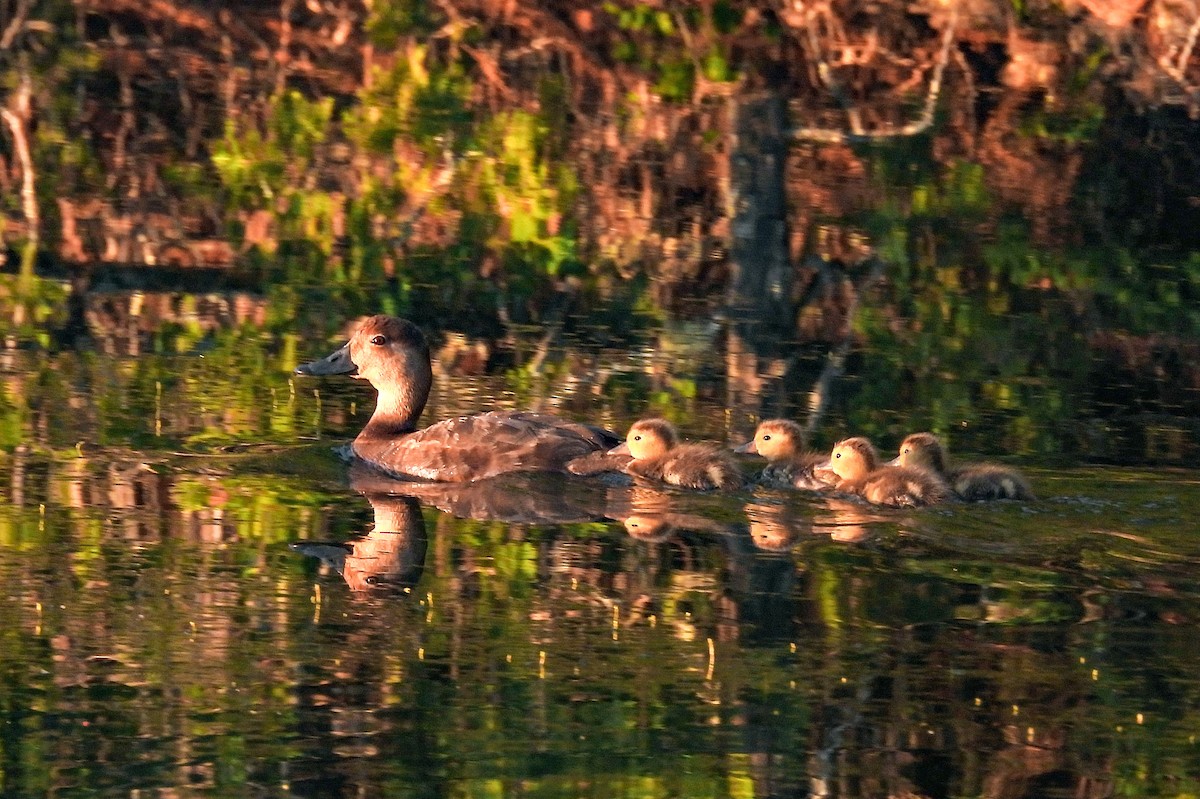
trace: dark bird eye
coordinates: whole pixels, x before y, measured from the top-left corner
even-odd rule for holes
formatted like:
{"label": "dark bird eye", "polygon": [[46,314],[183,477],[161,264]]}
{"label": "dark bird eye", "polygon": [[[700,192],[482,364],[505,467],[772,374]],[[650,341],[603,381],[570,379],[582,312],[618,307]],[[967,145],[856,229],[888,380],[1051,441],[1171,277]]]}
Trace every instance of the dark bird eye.
{"label": "dark bird eye", "polygon": [[835,453],[835,458],[839,458],[839,460],[842,456],[841,453],[837,453],[836,455]]}
{"label": "dark bird eye", "polygon": [[771,440],[771,436],[769,435],[764,435],[763,438],[764,441],[768,441]]}
{"label": "dark bird eye", "polygon": [[387,341],[385,336],[376,334],[376,335],[371,337],[370,342],[372,344],[378,346],[384,345]]}
{"label": "dark bird eye", "polygon": [[642,436],[640,435],[635,435],[634,438],[635,441],[640,441],[642,438]]}

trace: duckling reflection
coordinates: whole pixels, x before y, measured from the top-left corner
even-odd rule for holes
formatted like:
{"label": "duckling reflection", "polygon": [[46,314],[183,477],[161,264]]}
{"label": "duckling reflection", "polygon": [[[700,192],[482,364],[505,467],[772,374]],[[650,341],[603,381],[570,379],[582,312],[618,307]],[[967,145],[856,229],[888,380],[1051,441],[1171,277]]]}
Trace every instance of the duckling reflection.
{"label": "duckling reflection", "polygon": [[767,552],[784,553],[790,551],[800,534],[812,531],[812,521],[800,518],[791,506],[775,502],[769,502],[758,500],[746,504],[745,511],[748,521],[751,541],[757,549]]}
{"label": "duckling reflection", "polygon": [[627,489],[614,488],[609,491],[606,511],[607,517],[620,521],[630,536],[641,541],[654,542],[665,541],[680,530],[721,533],[731,532],[731,526],[701,515],[677,510],[673,504],[673,497],[669,494],[651,487],[643,486],[634,486]]}
{"label": "duckling reflection", "polygon": [[825,497],[821,507],[829,513],[820,513],[814,516],[812,529],[814,533],[829,535],[832,540],[848,543],[858,543],[868,540],[871,536],[871,525],[890,521],[891,517],[885,516],[860,502],[837,497]]}
{"label": "duckling reflection", "polygon": [[377,587],[396,592],[411,588],[419,581],[423,569],[428,540],[419,502],[410,497],[367,494],[366,498],[372,507],[375,517],[373,529],[364,536],[342,543],[300,541],[291,543],[291,549],[311,557],[316,557],[341,575],[352,592],[364,592]]}

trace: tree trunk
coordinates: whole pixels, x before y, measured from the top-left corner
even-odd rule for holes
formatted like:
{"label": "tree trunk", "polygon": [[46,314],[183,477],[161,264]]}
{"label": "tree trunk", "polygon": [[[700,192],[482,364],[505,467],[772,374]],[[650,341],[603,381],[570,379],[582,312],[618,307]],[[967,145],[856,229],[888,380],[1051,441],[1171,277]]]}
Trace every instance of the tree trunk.
{"label": "tree trunk", "polygon": [[787,207],[785,191],[785,173],[787,149],[786,105],[782,95],[765,93],[741,100],[734,106],[727,205],[731,226],[730,257],[731,273],[726,295],[727,313],[731,320],[752,326],[747,332],[753,339],[764,335],[776,339],[780,333],[790,332],[794,311],[791,300],[791,274],[787,244]]}

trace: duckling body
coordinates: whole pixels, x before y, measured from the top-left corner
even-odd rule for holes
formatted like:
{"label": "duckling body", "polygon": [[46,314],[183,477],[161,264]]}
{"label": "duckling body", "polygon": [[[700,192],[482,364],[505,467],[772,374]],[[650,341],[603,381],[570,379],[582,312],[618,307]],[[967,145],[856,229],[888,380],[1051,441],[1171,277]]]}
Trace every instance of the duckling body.
{"label": "duckling body", "polygon": [[525,412],[491,412],[449,419],[419,430],[416,425],[433,385],[428,343],[418,328],[406,320],[382,315],[367,318],[345,346],[323,359],[297,367],[296,373],[306,375],[348,374],[369,381],[379,394],[372,417],[351,444],[351,455],[385,473],[399,478],[451,482],[470,482],[514,471],[564,471],[567,462],[593,452],[607,450],[619,442],[619,437],[603,429],[544,414]]}
{"label": "duckling body", "polygon": [[763,456],[769,462],[758,479],[758,484],[780,488],[798,488],[812,490],[821,490],[829,488],[829,484],[816,473],[815,467],[826,459],[823,454],[806,451],[804,431],[797,423],[784,419],[761,421],[756,430],[754,439],[734,450],[739,453],[756,454]]}
{"label": "duckling body", "polygon": [[870,441],[862,437],[854,437],[840,442],[834,447],[827,462],[817,467],[818,471],[828,470],[837,476],[836,488],[840,491],[857,494],[871,503],[896,507],[915,507],[939,503],[953,497],[951,489],[942,478],[930,471],[890,464],[880,465],[877,453]]}
{"label": "duckling body", "polygon": [[906,437],[900,446],[898,456],[892,463],[901,466],[926,469],[942,476],[961,499],[968,501],[986,501],[1002,499],[1031,500],[1036,498],[1026,479],[1015,469],[1002,465],[987,463],[978,463],[957,465],[948,463],[944,447],[936,436],[930,433],[915,433]]}
{"label": "duckling body", "polygon": [[700,490],[734,490],[744,485],[741,470],[729,453],[713,445],[694,443],[679,443],[674,427],[664,419],[645,419],[632,424],[624,444],[609,452],[613,456],[628,455],[633,457],[624,468],[627,473],[649,480],[653,480],[679,487]]}

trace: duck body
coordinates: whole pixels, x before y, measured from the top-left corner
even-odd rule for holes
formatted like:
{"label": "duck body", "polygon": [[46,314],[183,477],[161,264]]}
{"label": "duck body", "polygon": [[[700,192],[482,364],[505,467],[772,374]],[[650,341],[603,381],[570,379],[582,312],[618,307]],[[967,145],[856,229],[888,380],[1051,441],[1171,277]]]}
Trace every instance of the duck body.
{"label": "duck body", "polygon": [[776,488],[795,488],[811,490],[827,490],[831,485],[816,472],[816,467],[827,459],[823,454],[807,451],[804,444],[805,436],[802,428],[794,422],[784,419],[764,420],[759,424],[753,440],[733,450],[738,453],[762,455],[769,462],[757,480],[760,485]]}
{"label": "duck body", "polygon": [[407,320],[381,315],[366,319],[347,344],[325,358],[296,368],[297,374],[319,376],[345,373],[369,381],[379,394],[371,419],[350,445],[351,456],[388,475],[402,479],[450,482],[471,482],[515,471],[565,471],[568,461],[615,446],[621,438],[601,428],[545,414],[517,411],[499,411],[448,419],[421,429],[416,425],[428,399],[433,380],[428,344],[419,329]]}
{"label": "duck body", "polygon": [[1016,469],[998,464],[984,463],[952,464],[948,462],[944,447],[935,435],[926,432],[911,434],[900,444],[898,457],[891,463],[908,468],[921,468],[942,476],[949,484],[957,496],[966,501],[986,501],[1006,499],[1031,501],[1036,498],[1027,480]]}
{"label": "duck body", "polygon": [[391,475],[409,479],[448,482],[470,482],[513,472],[532,471],[565,471],[567,462],[614,445],[619,439],[601,430],[546,414],[523,412],[496,411],[444,420],[423,429],[397,436],[378,437],[359,435],[351,445],[355,457]]}
{"label": "duck body", "polygon": [[630,429],[624,444],[610,451],[613,456],[632,456],[623,469],[628,474],[678,487],[699,490],[735,490],[742,487],[744,480],[739,466],[729,453],[713,445],[697,443],[679,443],[674,427],[664,419],[647,419],[636,422]]}
{"label": "duck body", "polygon": [[875,448],[867,438],[854,437],[835,444],[828,461],[817,467],[817,471],[828,471],[837,476],[836,488],[840,491],[855,494],[874,504],[896,507],[916,507],[940,503],[953,498],[953,493],[945,480],[933,472],[921,469],[888,464],[881,465]]}

